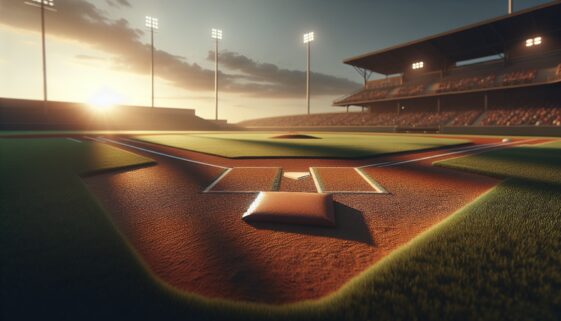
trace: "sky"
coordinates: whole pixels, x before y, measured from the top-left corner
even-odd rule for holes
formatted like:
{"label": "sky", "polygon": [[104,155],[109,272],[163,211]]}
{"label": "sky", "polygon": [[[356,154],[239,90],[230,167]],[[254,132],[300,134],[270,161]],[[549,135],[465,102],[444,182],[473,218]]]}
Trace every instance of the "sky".
{"label": "sky", "polygon": [[[144,26],[147,15],[159,18],[159,28],[154,35],[155,57],[155,106],[196,109],[197,116],[214,119],[214,42],[210,35],[212,28],[221,28],[225,34],[219,44],[219,118],[234,122],[247,119],[306,112],[305,90],[306,49],[301,35],[312,30],[316,38],[311,45],[311,109],[313,113],[338,111],[331,104],[334,99],[360,88],[362,79],[352,67],[341,63],[347,58],[505,14],[508,0],[281,0],[54,0],[56,11],[46,11],[47,71],[49,100],[91,103],[103,98],[119,104],[149,106],[151,99],[150,31]],[[42,99],[41,30],[39,8],[25,4],[25,0],[0,0],[0,97]],[[514,11],[549,2],[537,0],[515,0]]]}

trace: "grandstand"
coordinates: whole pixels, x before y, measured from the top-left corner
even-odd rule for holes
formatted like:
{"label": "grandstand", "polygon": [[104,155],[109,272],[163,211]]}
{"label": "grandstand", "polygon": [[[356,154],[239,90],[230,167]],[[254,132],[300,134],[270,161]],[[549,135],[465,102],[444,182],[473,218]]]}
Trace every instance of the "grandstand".
{"label": "grandstand", "polygon": [[[467,133],[490,132],[485,127],[493,127],[492,133],[537,134],[561,135],[561,18],[561,2],[556,1],[414,41],[348,59],[343,62],[352,66],[364,77],[364,88],[333,101],[335,107],[346,107],[347,113],[337,113],[293,116],[253,120],[239,123],[247,127],[270,127],[280,124],[291,127],[308,126],[314,127],[337,126],[377,126],[385,131],[431,131]],[[365,113],[348,112],[350,106],[361,106]],[[382,79],[368,80],[371,74],[382,75]]]}

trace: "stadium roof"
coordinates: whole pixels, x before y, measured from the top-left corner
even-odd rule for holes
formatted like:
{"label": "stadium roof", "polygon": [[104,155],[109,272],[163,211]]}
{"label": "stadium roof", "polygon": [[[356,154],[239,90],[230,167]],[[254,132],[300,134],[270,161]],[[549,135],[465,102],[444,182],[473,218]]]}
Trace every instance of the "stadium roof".
{"label": "stadium roof", "polygon": [[344,63],[357,67],[371,70],[378,73],[387,75],[400,73],[410,68],[412,63],[418,61],[424,61],[426,65],[440,66],[445,62],[451,63],[503,53],[505,48],[522,41],[537,34],[554,38],[561,39],[561,1],[557,0],[549,3],[466,26],[428,37],[347,59]]}

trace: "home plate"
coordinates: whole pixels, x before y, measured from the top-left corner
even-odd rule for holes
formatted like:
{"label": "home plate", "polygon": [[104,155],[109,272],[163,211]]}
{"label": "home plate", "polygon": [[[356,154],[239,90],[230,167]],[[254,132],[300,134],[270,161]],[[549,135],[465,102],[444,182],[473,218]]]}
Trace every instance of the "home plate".
{"label": "home plate", "polygon": [[284,177],[295,180],[299,180],[306,177],[310,176],[310,173],[308,172],[284,172],[283,174],[283,178]]}
{"label": "home plate", "polygon": [[243,215],[242,219],[247,222],[264,222],[293,224],[323,226],[328,226],[332,227],[336,226],[332,194],[293,192],[260,192],[254,201]]}

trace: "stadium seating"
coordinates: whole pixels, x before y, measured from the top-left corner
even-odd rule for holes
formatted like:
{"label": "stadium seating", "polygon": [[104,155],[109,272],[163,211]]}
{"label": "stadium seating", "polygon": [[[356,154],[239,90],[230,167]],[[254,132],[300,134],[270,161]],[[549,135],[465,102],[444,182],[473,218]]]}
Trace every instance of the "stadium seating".
{"label": "stadium seating", "polygon": [[466,110],[435,112],[408,111],[398,114],[394,112],[365,112],[333,113],[304,115],[286,116],[258,119],[241,122],[240,125],[248,127],[273,126],[293,127],[304,126],[376,126],[419,127],[462,126],[561,126],[561,105],[551,105],[536,107],[504,108],[496,107],[486,112],[482,110]]}
{"label": "stadium seating", "polygon": [[415,85],[407,85],[400,87],[395,95],[397,97],[412,96],[416,96],[422,94],[425,88],[425,84],[419,84]]}
{"label": "stadium seating", "polygon": [[503,76],[503,80],[502,82],[503,86],[519,85],[522,84],[532,83],[536,77],[537,73],[537,70],[533,69],[532,70],[520,71],[512,72],[508,73]]}
{"label": "stadium seating", "polygon": [[561,108],[558,106],[545,106],[547,107],[531,108],[532,107],[510,109],[500,108],[491,110],[487,112],[481,121],[481,125],[488,126],[519,126],[523,125],[540,126],[561,126]]}
{"label": "stadium seating", "polygon": [[368,100],[379,99],[385,98],[389,94],[390,90],[388,89],[366,89],[368,90],[363,90],[348,97],[346,99],[351,102],[355,102]]}
{"label": "stadium seating", "polygon": [[435,92],[439,92],[438,93],[442,92],[463,91],[467,90],[487,88],[495,86],[496,75],[488,75],[486,76],[478,76],[472,77],[439,82]]}
{"label": "stadium seating", "polygon": [[473,110],[472,111],[468,111],[460,113],[451,121],[448,124],[448,126],[469,126],[473,124],[483,112],[484,111]]}
{"label": "stadium seating", "polygon": [[[335,101],[336,105],[352,104],[357,102],[372,101],[388,98],[405,97],[467,91],[490,88],[495,88],[507,86],[516,86],[538,82],[538,69],[534,68],[521,70],[521,66],[517,66],[514,71],[513,68],[499,68],[492,71],[488,69],[479,70],[475,75],[473,71],[467,74],[459,72],[456,72],[444,78],[434,78],[424,79],[420,84],[418,79],[410,83],[402,84],[394,80],[390,81],[385,81],[385,79],[368,82],[362,90]],[[561,79],[561,64],[554,64],[543,70],[543,76],[539,79],[540,81]]]}

